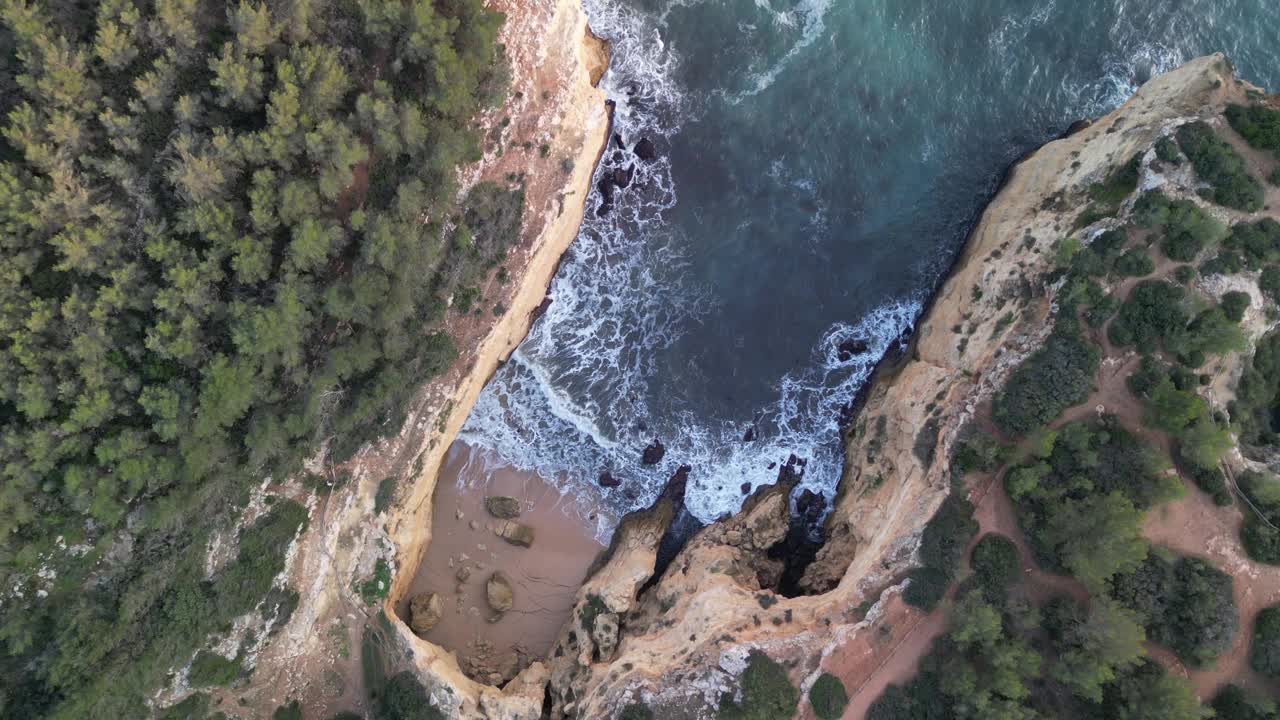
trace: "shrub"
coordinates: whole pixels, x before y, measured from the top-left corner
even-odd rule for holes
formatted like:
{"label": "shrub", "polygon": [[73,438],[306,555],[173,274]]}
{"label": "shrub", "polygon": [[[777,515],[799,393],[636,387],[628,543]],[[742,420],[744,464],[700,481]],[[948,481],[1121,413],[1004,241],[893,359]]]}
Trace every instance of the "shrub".
{"label": "shrub", "polygon": [[1250,651],[1250,665],[1255,671],[1271,677],[1280,677],[1280,605],[1273,605],[1260,611],[1255,622]]}
{"label": "shrub", "polygon": [[1155,152],[1157,157],[1160,161],[1174,165],[1180,165],[1182,157],[1177,145],[1170,137],[1165,136],[1158,139],[1154,146]]}
{"label": "shrub", "polygon": [[1280,302],[1280,266],[1267,266],[1262,272],[1259,279],[1259,288],[1272,300],[1276,302]]}
{"label": "shrub", "polygon": [[272,715],[272,720],[304,720],[304,718],[300,704],[297,700],[293,700],[288,703],[280,706],[276,708]]}
{"label": "shrub", "polygon": [[374,699],[376,720],[445,720],[444,714],[430,703],[426,690],[416,676],[411,671],[402,671],[391,678]]}
{"label": "shrub", "polygon": [[1220,303],[1224,315],[1233,322],[1241,322],[1247,309],[1250,305],[1251,299],[1248,293],[1237,291],[1229,291],[1222,296]]}
{"label": "shrub", "polygon": [[1163,233],[1162,248],[1171,259],[1189,263],[1202,249],[1223,240],[1227,233],[1226,227],[1190,201],[1171,199],[1157,191],[1146,192],[1135,204],[1134,220],[1143,227],[1160,229]]}
{"label": "shrub", "polygon": [[1017,580],[1021,570],[1021,561],[1016,544],[1009,538],[998,533],[988,533],[981,538],[975,546],[971,555],[971,564],[979,583],[988,599],[994,602],[1003,597],[1008,586]]}
{"label": "shrub", "polygon": [[1204,667],[1230,647],[1237,630],[1237,613],[1232,593],[1232,578],[1201,558],[1172,555],[1162,551],[1152,551],[1140,566],[1113,579],[1111,595],[1139,613],[1151,639],[1170,648],[1184,661],[1198,667]]}
{"label": "shrub", "polygon": [[1173,275],[1176,281],[1184,285],[1189,285],[1196,277],[1196,269],[1190,265],[1179,265],[1174,271]]}
{"label": "shrub", "polygon": [[922,567],[913,569],[908,575],[910,582],[903,592],[903,600],[908,604],[926,611],[931,611],[935,609],[944,597],[952,579],[952,575],[935,568]]}
{"label": "shrub", "polygon": [[1141,163],[1141,154],[1137,154],[1115,169],[1104,181],[1091,185],[1088,192],[1091,198],[1101,205],[1111,207],[1118,205],[1136,189],[1138,182]]}
{"label": "shrub", "polygon": [[1188,682],[1179,677],[1169,674],[1160,663],[1148,659],[1125,671],[1104,689],[1101,718],[1120,720],[1200,720],[1209,717],[1211,713],[1201,706]]}
{"label": "shrub", "polygon": [[385,559],[379,558],[376,562],[373,574],[356,588],[358,593],[366,604],[373,604],[387,596],[391,585],[391,568]]}
{"label": "shrub", "polygon": [[1189,472],[1193,481],[1200,490],[1211,496],[1216,506],[1229,506],[1233,504],[1233,499],[1222,472],[1218,467],[1203,467],[1193,464]]}
{"label": "shrub", "polygon": [[1269,698],[1245,689],[1235,684],[1226,684],[1212,699],[1211,706],[1215,712],[1217,720],[1275,720],[1276,704]]}
{"label": "shrub", "polygon": [[775,720],[794,717],[799,701],[799,693],[791,683],[784,668],[761,651],[751,650],[747,666],[740,679],[741,705],[733,703],[730,698],[722,698],[719,716],[722,720]]}
{"label": "shrub", "polygon": [[1280,403],[1280,333],[1272,332],[1257,341],[1253,356],[1246,365],[1237,384],[1235,401],[1231,409],[1232,420],[1237,426],[1240,438],[1247,450],[1250,445],[1274,445],[1280,440],[1278,419],[1271,409]]}
{"label": "shrub", "polygon": [[1243,137],[1250,146],[1280,154],[1280,113],[1263,105],[1255,105],[1245,106],[1232,104],[1225,109],[1224,114],[1232,128]]}
{"label": "shrub", "polygon": [[397,484],[397,479],[393,476],[388,476],[379,482],[375,495],[374,511],[376,515],[382,514],[391,504],[395,496]]}
{"label": "shrub", "polygon": [[1211,186],[1210,197],[1215,203],[1247,212],[1253,212],[1262,208],[1263,190],[1260,182],[1249,174],[1243,158],[1224,140],[1219,137],[1207,123],[1196,121],[1179,127],[1176,135],[1180,146],[1191,162],[1198,176]]}
{"label": "shrub", "polygon": [[190,667],[188,674],[188,681],[193,687],[224,686],[231,684],[238,676],[241,670],[241,662],[237,659],[229,659],[212,652],[203,650],[197,654]]}
{"label": "shrub", "polygon": [[1147,252],[1139,248],[1131,248],[1119,256],[1115,261],[1113,268],[1115,272],[1123,276],[1139,277],[1151,274],[1154,270],[1154,263]]}
{"label": "shrub", "polygon": [[1097,347],[1087,342],[1077,334],[1054,331],[1043,345],[1014,371],[993,402],[994,421],[1001,431],[1016,436],[1026,435],[1051,421],[1068,408],[1083,401],[1088,397],[1099,362],[1100,353]]}
{"label": "shrub", "polygon": [[1280,566],[1280,530],[1276,530],[1274,526],[1280,526],[1280,481],[1268,474],[1250,471],[1242,474],[1237,480],[1240,492],[1249,501],[1241,531],[1241,539],[1249,557],[1256,561]]}
{"label": "shrub", "polygon": [[[1241,265],[1250,269],[1258,269],[1269,263],[1280,261],[1280,223],[1270,217],[1251,223],[1239,223],[1233,226],[1230,233],[1223,242],[1224,249],[1238,255]],[[1240,272],[1238,267],[1234,272]]]}
{"label": "shrub", "polygon": [[973,518],[973,506],[968,500],[958,494],[952,494],[945,499],[935,514],[925,526],[921,539],[920,554],[924,566],[944,570],[954,575],[960,564],[968,544],[978,529],[978,524]]}
{"label": "shrub", "polygon": [[1109,339],[1118,346],[1136,346],[1141,352],[1148,353],[1162,349],[1165,344],[1171,341],[1176,343],[1181,341],[1189,318],[1183,307],[1185,292],[1182,287],[1160,280],[1146,280],[1134,287],[1109,328]]}
{"label": "shrub", "polygon": [[839,720],[849,700],[845,687],[839,679],[829,673],[823,673],[809,690],[809,700],[816,716],[821,720]]}

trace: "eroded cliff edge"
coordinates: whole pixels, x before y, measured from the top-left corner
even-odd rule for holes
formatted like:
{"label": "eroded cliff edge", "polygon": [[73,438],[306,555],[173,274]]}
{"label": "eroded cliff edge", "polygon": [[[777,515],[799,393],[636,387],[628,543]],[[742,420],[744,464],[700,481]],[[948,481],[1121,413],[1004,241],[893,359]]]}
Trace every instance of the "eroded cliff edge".
{"label": "eroded cliff edge", "polygon": [[[770,552],[784,538],[790,513],[786,499],[790,486],[785,472],[777,486],[759,490],[736,516],[709,526],[694,536],[659,578],[651,578],[670,503],[625,520],[610,557],[579,593],[579,607],[551,659],[551,718],[611,718],[638,702],[664,717],[712,718],[722,693],[733,693],[751,650],[762,650],[787,668],[792,682],[804,693],[820,673],[837,665],[851,695],[862,695],[875,674],[911,636],[921,618],[901,603],[904,574],[913,566],[922,528],[954,487],[949,460],[955,442],[1015,366],[1042,343],[1049,330],[1058,286],[1041,283],[1053,266],[1052,247],[1072,231],[1089,188],[1183,119],[1219,115],[1225,103],[1247,91],[1223,56],[1200,58],[1147,83],[1122,107],[1065,138],[1047,144],[1019,162],[984,213],[950,275],[920,323],[906,359],[880,370],[847,439],[846,470],[826,525],[827,540],[799,581],[806,594],[788,599],[775,592],[786,560]],[[802,700],[802,718],[812,715]]]}

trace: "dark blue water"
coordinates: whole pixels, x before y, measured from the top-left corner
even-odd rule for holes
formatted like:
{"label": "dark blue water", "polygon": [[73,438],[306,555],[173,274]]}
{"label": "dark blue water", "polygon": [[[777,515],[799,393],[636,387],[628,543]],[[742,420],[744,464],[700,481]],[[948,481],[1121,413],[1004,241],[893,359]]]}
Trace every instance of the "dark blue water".
{"label": "dark blue water", "polygon": [[[930,0],[586,0],[592,27],[613,44],[614,62],[603,83],[617,103],[616,128],[628,149],[643,136],[656,142],[660,160],[646,164],[612,145],[604,166],[636,166],[637,176],[605,217],[590,216],[552,287],[552,308],[486,390],[465,429],[463,438],[573,489],[587,487],[606,469],[624,483],[603,493],[617,511],[646,504],[678,464],[690,463],[689,509],[704,521],[739,505],[743,483],[771,482],[778,463],[792,453],[810,459],[805,483],[831,495],[841,464],[837,419],[882,353],[909,329],[1010,161],[1062,132],[1073,120],[1100,115],[1121,104],[1146,78],[1202,54],[1224,50],[1247,79],[1265,87],[1280,88],[1280,8],[1265,0],[999,0],[960,2]],[[656,436],[668,447],[657,467],[640,465],[641,450]],[[855,338],[866,343],[865,353],[841,356],[839,344]]]}

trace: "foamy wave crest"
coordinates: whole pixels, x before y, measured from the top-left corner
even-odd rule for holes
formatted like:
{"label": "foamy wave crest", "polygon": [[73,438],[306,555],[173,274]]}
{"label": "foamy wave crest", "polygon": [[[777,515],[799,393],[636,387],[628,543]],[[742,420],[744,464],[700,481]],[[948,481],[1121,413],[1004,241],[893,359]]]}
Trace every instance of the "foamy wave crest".
{"label": "foamy wave crest", "polygon": [[764,70],[749,75],[750,86],[743,91],[726,96],[725,100],[731,104],[737,104],[768,89],[799,53],[814,43],[826,30],[825,18],[831,6],[830,0],[800,0],[793,9],[780,11],[774,10],[768,2],[757,0],[757,6],[770,13],[773,21],[779,27],[798,29],[799,38],[779,60]]}

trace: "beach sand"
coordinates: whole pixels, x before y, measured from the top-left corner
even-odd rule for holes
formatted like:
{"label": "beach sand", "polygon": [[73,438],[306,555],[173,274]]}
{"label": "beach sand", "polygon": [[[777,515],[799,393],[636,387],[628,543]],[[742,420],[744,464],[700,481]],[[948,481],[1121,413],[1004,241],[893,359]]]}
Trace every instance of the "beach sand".
{"label": "beach sand", "polygon": [[[595,536],[599,502],[594,492],[563,494],[537,475],[505,466],[497,459],[458,440],[449,449],[440,471],[433,504],[434,534],[407,592],[395,609],[403,620],[409,623],[409,602],[421,592],[437,592],[443,600],[443,618],[423,638],[457,655],[461,668],[472,678],[493,684],[503,684],[531,661],[546,657],[574,603],[575,595],[593,561],[604,548]],[[498,495],[518,498],[522,512],[517,521],[533,528],[536,537],[529,549],[509,544],[495,533],[506,521],[490,516],[484,506],[485,497]],[[514,606],[499,617],[487,605],[485,583],[496,570],[506,574],[514,588]],[[465,567],[469,570],[462,582],[458,571]]]}

